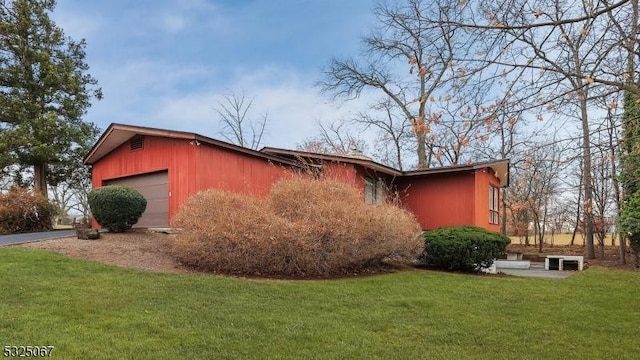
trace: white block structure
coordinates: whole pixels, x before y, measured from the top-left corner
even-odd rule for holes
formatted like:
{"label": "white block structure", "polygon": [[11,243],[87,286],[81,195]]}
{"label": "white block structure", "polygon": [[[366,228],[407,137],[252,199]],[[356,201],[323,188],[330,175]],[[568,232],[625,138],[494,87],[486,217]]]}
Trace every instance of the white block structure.
{"label": "white block structure", "polygon": [[499,270],[500,268],[507,269],[529,269],[530,267],[530,261],[528,260],[496,260],[495,259],[494,264]]}
{"label": "white block structure", "polygon": [[[547,255],[545,262],[545,270],[555,270],[564,271],[565,262],[577,262],[578,267],[578,271],[582,271],[584,266],[583,256],[558,255]],[[557,261],[557,266],[555,265]],[[553,269],[549,268],[553,267]]]}

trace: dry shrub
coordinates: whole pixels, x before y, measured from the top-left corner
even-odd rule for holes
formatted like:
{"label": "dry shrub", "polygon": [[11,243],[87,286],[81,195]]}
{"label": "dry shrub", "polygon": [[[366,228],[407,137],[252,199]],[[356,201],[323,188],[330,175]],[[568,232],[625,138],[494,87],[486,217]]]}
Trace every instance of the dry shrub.
{"label": "dry shrub", "polygon": [[7,193],[0,193],[0,234],[7,233],[25,232],[51,230],[52,226],[51,218],[53,213],[53,207],[45,196],[38,194],[33,194],[29,189],[13,187]]}
{"label": "dry shrub", "polygon": [[[265,200],[218,190],[208,190],[191,197],[181,209],[175,220],[176,225],[183,228],[177,237],[172,251],[180,262],[193,267],[226,273],[259,275],[264,271],[282,273],[295,272],[295,265],[287,260],[289,252],[297,252],[297,240],[293,226],[265,209],[266,204]],[[271,234],[281,235],[277,239]]]}
{"label": "dry shrub", "polygon": [[337,274],[348,271],[356,271],[371,266],[378,266],[386,258],[392,256],[399,259],[413,259],[421,252],[422,244],[415,238],[420,232],[420,227],[412,213],[393,205],[365,205],[361,191],[340,181],[329,179],[317,179],[299,176],[279,181],[272,189],[268,202],[273,212],[304,229],[304,242],[310,250],[311,259],[306,265],[309,272],[321,275]]}
{"label": "dry shrub", "polygon": [[422,249],[422,242],[419,236],[420,228],[413,215],[404,210],[392,205],[367,206],[358,190],[343,183],[331,180],[320,180],[298,176],[279,181],[274,186],[268,199],[262,199],[215,190],[202,192],[189,199],[177,215],[175,223],[184,230],[178,235],[174,248],[174,255],[184,264],[216,272],[256,276],[301,277],[332,277],[379,267],[385,259],[392,256],[396,259],[415,259]]}

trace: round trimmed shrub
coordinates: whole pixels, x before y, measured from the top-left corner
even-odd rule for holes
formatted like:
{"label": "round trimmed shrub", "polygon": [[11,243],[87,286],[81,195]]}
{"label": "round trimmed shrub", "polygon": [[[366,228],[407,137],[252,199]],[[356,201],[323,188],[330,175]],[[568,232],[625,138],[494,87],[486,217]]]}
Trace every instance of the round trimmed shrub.
{"label": "round trimmed shrub", "polygon": [[425,244],[425,249],[423,256],[426,266],[453,271],[476,272],[484,268],[490,267],[495,259],[504,253],[510,240],[507,236],[481,228],[471,226],[441,228],[424,232]]}
{"label": "round trimmed shrub", "polygon": [[94,189],[88,194],[88,200],[91,211],[96,221],[102,226],[112,232],[124,232],[130,229],[139,219],[146,209],[147,201],[141,193],[134,189],[127,187],[110,185]]}
{"label": "round trimmed shrub", "polygon": [[266,200],[217,190],[202,191],[187,200],[174,219],[175,225],[183,229],[177,236],[173,249],[174,256],[182,263],[193,267],[220,273],[252,276],[298,278],[343,276],[378,269],[388,260],[412,262],[422,250],[419,224],[411,213],[391,205],[366,205],[359,189],[331,180],[319,180],[297,176],[277,182]]}

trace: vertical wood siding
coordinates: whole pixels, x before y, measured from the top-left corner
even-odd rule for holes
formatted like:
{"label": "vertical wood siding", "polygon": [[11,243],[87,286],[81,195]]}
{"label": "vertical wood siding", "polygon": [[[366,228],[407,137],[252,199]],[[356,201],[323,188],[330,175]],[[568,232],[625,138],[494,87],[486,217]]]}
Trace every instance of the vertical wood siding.
{"label": "vertical wood siding", "polygon": [[[476,191],[475,199],[475,225],[493,231],[500,232],[500,224],[491,224],[489,220],[489,187],[492,185],[500,189],[500,184],[499,179],[495,177],[495,174],[492,169],[487,168],[485,169],[480,169],[475,171],[475,193]],[[501,214],[500,208],[498,210],[499,214]]]}
{"label": "vertical wood siding", "polygon": [[489,224],[489,188],[491,184],[499,188],[500,184],[492,169],[479,169],[479,170],[446,174],[435,174],[424,176],[417,176],[402,178],[397,181],[402,200],[406,207],[415,214],[423,229],[426,230],[449,226],[475,225],[496,232],[500,230],[500,224]]}
{"label": "vertical wood siding", "polygon": [[169,212],[170,222],[179,207],[196,187],[192,176],[194,165],[192,160],[195,149],[188,140],[146,136],[144,140],[144,148],[137,150],[131,150],[128,141],[95,163],[92,168],[92,179],[94,187],[102,186],[109,180],[164,170],[168,170],[169,188]]}
{"label": "vertical wood siding", "polygon": [[225,149],[204,144],[199,147],[196,156],[196,168],[194,173],[196,191],[214,188],[239,193],[264,197],[268,195],[274,183],[285,176],[292,173],[290,167],[276,163],[272,163],[265,159]]}
{"label": "vertical wood siding", "polygon": [[[262,158],[207,144],[194,145],[189,140],[146,136],[143,149],[130,150],[128,141],[95,163],[92,169],[92,179],[94,187],[103,186],[108,180],[160,171],[168,170],[169,188],[169,215],[170,223],[180,207],[189,197],[198,191],[213,188],[257,196],[266,196],[276,181],[292,173],[289,166],[274,163]],[[445,174],[432,174],[425,176],[413,176],[384,179],[389,184],[393,180],[407,209],[415,214],[423,229],[431,229],[444,226],[474,225],[497,231],[500,225],[489,224],[489,184],[500,185],[490,168],[473,172],[460,172]],[[364,177],[377,175],[372,171],[353,164],[324,163],[322,176],[342,181],[354,186],[362,191],[364,202]]]}
{"label": "vertical wood siding", "polygon": [[333,179],[344,182],[348,184],[356,187],[364,192],[364,182],[362,177],[358,175],[358,172],[353,164],[341,163],[336,163],[328,162],[323,164],[322,176],[326,178]]}
{"label": "vertical wood siding", "polygon": [[199,191],[212,188],[259,196],[266,196],[275,182],[292,171],[286,165],[274,164],[265,159],[205,144],[196,145],[187,140],[146,136],[144,140],[144,149],[130,151],[129,142],[125,143],[93,165],[92,180],[95,187],[104,185],[107,180],[164,170],[168,170],[169,184],[169,214],[170,224],[182,204],[191,196]]}
{"label": "vertical wood siding", "polygon": [[399,179],[397,183],[401,198],[407,209],[414,213],[422,227],[425,230],[448,226],[475,225],[474,209],[475,193],[475,182],[473,173],[460,172],[449,174],[434,174],[426,176],[415,176]]}

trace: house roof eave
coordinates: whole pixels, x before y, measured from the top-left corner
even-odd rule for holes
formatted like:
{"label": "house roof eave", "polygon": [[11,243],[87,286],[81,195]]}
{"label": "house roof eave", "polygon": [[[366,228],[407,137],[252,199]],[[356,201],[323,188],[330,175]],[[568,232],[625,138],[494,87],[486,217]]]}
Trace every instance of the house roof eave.
{"label": "house roof eave", "polygon": [[338,155],[323,154],[303,151],[286,149],[271,147],[263,147],[260,152],[281,156],[288,156],[296,158],[310,158],[329,161],[354,164],[369,168],[378,172],[394,176],[400,176],[404,173],[398,170],[376,162],[372,160],[360,158]]}
{"label": "house roof eave", "polygon": [[445,167],[406,171],[403,175],[410,177],[413,176],[422,176],[427,175],[449,173],[469,171],[474,171],[474,170],[490,168],[493,170],[500,182],[501,187],[509,187],[509,159],[503,159],[501,160],[495,160],[463,165],[454,165]]}
{"label": "house roof eave", "polygon": [[300,165],[284,158],[235,145],[194,133],[179,131],[129,125],[116,123],[111,123],[85,157],[83,163],[86,165],[92,165],[99,160],[135,136],[139,135],[163,137],[175,139],[195,140],[212,145],[279,163],[297,167]]}
{"label": "house roof eave", "polygon": [[163,137],[177,139],[193,140],[275,162],[295,167],[308,166],[317,166],[312,164],[301,164],[300,160],[305,158],[347,163],[362,166],[386,175],[408,177],[476,170],[478,169],[491,168],[499,179],[501,187],[509,187],[509,159],[496,160],[464,165],[459,165],[421,170],[401,171],[368,159],[338,155],[332,155],[270,147],[264,147],[258,151],[221,141],[194,133],[115,123],[111,123],[85,157],[83,161],[85,165],[92,165],[105,156],[132,138],[137,135]]}

